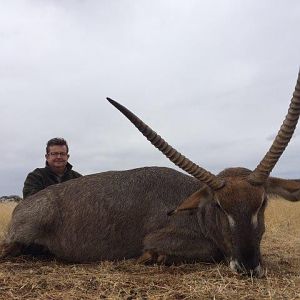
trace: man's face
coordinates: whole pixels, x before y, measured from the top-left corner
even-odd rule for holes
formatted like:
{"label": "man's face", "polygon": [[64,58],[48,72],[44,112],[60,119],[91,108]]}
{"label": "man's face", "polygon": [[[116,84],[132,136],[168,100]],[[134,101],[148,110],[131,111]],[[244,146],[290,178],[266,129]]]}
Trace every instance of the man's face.
{"label": "man's face", "polygon": [[45,156],[49,166],[53,169],[63,169],[66,167],[68,160],[69,156],[67,152],[67,147],[64,145],[55,145],[49,147],[49,151]]}

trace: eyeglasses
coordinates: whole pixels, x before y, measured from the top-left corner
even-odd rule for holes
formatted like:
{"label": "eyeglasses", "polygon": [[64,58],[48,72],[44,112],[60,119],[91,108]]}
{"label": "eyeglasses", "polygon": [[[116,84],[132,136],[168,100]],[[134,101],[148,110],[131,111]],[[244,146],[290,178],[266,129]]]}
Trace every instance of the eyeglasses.
{"label": "eyeglasses", "polygon": [[67,153],[65,152],[51,152],[49,154],[52,156],[54,156],[58,157],[59,156],[63,157],[67,156]]}

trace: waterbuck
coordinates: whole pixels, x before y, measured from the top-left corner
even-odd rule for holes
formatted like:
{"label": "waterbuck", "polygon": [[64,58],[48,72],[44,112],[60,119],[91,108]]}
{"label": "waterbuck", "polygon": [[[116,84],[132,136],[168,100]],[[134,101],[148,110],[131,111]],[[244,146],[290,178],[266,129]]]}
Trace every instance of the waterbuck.
{"label": "waterbuck", "polygon": [[163,263],[167,264],[198,261],[209,262],[228,261],[232,270],[262,276],[263,270],[261,263],[260,244],[264,230],[264,212],[269,195],[282,197],[290,201],[300,201],[300,180],[287,180],[268,176],[286,147],[295,129],[300,113],[300,74],[299,72],[295,91],[286,117],[270,149],[254,171],[243,168],[228,168],[215,176],[192,162],[169,145],[142,121],[126,108],[111,99],[107,99],[128,118],[147,138],[156,147],[161,151],[174,163],[192,176],[187,175],[169,168],[148,167],[124,171],[112,171],[86,176],[63,183],[51,186],[21,201],[15,209],[5,238],[1,247],[1,257],[20,254],[31,245],[39,245],[59,258],[67,261],[80,262],[136,258],[143,263]]}

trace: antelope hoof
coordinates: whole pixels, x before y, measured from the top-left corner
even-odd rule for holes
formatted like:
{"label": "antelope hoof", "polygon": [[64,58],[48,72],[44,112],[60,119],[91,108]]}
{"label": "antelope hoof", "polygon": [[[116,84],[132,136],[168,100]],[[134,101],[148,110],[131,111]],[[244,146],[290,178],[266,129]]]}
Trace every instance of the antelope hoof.
{"label": "antelope hoof", "polygon": [[145,251],[142,256],[141,256],[137,259],[137,263],[142,264],[165,264],[167,257],[167,256],[163,254],[159,254],[153,251],[148,251],[150,250],[146,251]]}
{"label": "antelope hoof", "polygon": [[0,257],[1,259],[9,256],[17,256],[21,254],[22,252],[22,246],[20,244],[14,243],[10,244],[4,243],[0,245]]}
{"label": "antelope hoof", "polygon": [[157,264],[164,265],[166,264],[167,256],[163,254],[160,254],[157,259]]}

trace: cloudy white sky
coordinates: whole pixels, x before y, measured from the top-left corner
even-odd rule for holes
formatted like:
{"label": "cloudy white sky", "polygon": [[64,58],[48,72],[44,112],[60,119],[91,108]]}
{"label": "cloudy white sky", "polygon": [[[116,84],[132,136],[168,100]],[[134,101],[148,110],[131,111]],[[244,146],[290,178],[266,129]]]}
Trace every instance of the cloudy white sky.
{"label": "cloudy white sky", "polygon": [[[253,169],[267,151],[285,116],[294,88],[300,64],[300,0],[279,1],[275,0],[256,1],[212,0],[203,1],[195,0],[93,0],[57,0],[29,1],[0,0],[0,195],[21,194],[24,180],[28,172],[44,165],[45,145],[48,139],[59,136],[67,139],[70,146],[70,161],[76,170],[84,174],[154,165],[174,167],[171,163],[150,144],[105,98],[110,97],[127,106],[178,150],[204,168],[216,173],[229,166],[242,166]],[[293,139],[271,175],[287,178],[300,178],[300,132],[298,128]]]}

